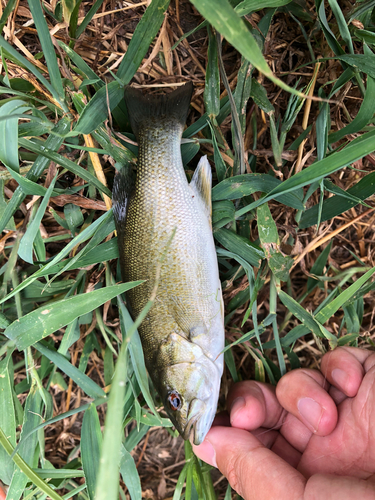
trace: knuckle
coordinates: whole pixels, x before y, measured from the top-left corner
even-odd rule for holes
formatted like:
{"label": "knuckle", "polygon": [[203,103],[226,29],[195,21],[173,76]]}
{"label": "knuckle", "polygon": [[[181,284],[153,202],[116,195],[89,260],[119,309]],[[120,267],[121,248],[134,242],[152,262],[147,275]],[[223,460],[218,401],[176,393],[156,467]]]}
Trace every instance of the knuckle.
{"label": "knuckle", "polygon": [[367,373],[375,364],[375,353],[373,353],[366,359],[363,366],[365,373]]}
{"label": "knuckle", "polygon": [[244,466],[245,462],[243,455],[238,455],[232,454],[229,459],[226,470],[226,476],[228,481],[233,489],[239,494],[243,497],[243,482],[244,476],[243,478]]}

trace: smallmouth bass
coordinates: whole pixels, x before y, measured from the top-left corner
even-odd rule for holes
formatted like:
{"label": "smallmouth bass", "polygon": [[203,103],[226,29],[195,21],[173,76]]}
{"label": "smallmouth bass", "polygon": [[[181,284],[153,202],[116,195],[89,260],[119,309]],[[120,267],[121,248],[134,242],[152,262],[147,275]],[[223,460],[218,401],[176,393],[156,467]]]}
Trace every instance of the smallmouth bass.
{"label": "smallmouth bass", "polygon": [[192,438],[194,444],[201,444],[210,428],[216,411],[223,365],[224,332],[223,317],[224,312],[218,266],[211,225],[211,169],[206,157],[201,159],[190,183],[187,181],[181,158],[181,140],[193,89],[192,84],[188,84],[167,95],[145,95],[130,86],[125,89],[125,98],[131,124],[139,145],[136,179],[132,181],[124,168],[116,175],[113,190],[113,207],[117,232],[122,276],[124,281],[147,280],[143,284],[127,292],[127,301],[134,320],[149,300],[158,278],[157,294],[154,304],[139,328],[147,369],[171,420],[184,439]]}

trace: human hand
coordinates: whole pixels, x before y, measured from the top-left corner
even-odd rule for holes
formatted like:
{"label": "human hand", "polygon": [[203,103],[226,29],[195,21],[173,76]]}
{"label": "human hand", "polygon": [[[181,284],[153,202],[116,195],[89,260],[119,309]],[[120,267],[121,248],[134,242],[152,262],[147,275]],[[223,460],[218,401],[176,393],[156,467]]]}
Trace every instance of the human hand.
{"label": "human hand", "polygon": [[355,498],[362,500],[375,500],[375,353],[351,347],[340,347],[322,357],[321,371],[302,369],[292,371],[283,376],[276,387],[252,381],[246,381],[235,384],[228,395],[229,416],[218,415],[203,444],[193,447],[197,457],[218,468],[228,479],[231,485],[244,499],[291,500],[347,500]]}

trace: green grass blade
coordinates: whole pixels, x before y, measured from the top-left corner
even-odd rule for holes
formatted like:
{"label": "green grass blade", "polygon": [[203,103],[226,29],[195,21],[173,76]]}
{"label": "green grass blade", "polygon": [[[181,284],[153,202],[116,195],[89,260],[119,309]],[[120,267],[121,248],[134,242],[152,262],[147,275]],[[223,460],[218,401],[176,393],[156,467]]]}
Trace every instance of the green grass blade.
{"label": "green grass blade", "polygon": [[323,323],[327,321],[334,313],[348,301],[349,301],[352,297],[360,288],[363,285],[368,281],[375,272],[375,267],[374,267],[368,271],[360,278],[359,278],[351,285],[345,290],[340,293],[337,297],[328,304],[316,314],[316,318],[319,322]]}
{"label": "green grass blade", "polygon": [[[42,400],[36,383],[34,382],[31,387],[30,391],[25,402],[24,417],[20,439],[23,440],[24,436],[40,423],[41,419],[42,404]],[[7,496],[13,500],[19,500],[24,492],[28,480],[27,476],[23,474],[16,465]],[[38,435],[34,433],[33,438],[23,442],[21,446],[19,446],[19,454],[31,468],[37,466],[35,459],[35,452],[38,442]]]}
{"label": "green grass blade", "polygon": [[[212,201],[227,200],[236,200],[252,194],[256,192],[269,193],[281,185],[281,181],[267,174],[247,174],[236,176],[223,180],[212,189]],[[295,190],[295,192],[275,197],[279,202],[296,209],[304,210],[304,206],[302,202],[303,198],[303,190]]]}
{"label": "green grass blade", "polygon": [[[26,196],[20,186],[15,191],[10,201],[9,201],[6,209],[2,215],[0,222],[0,231],[2,232],[8,223],[9,220],[13,215]],[[59,136],[69,131],[70,123],[69,118],[64,118],[60,120],[55,128],[56,135],[50,135],[45,142],[45,147],[52,151],[57,151],[63,142],[63,138]],[[50,160],[40,154],[34,162],[32,167],[26,175],[26,178],[32,181],[37,181],[49,164]],[[0,44],[1,42],[1,36],[0,38]]]}
{"label": "green grass blade", "polygon": [[234,221],[235,208],[232,202],[227,200],[215,202],[212,205],[212,224],[214,228],[220,228],[230,223],[233,223]]}
{"label": "green grass blade", "polygon": [[225,228],[222,228],[215,231],[214,234],[215,239],[228,250],[241,257],[250,264],[255,267],[259,267],[261,259],[264,259],[265,257],[263,250],[259,247],[244,237],[237,234]]}
{"label": "green grass blade", "polygon": [[90,250],[87,254],[83,255],[77,260],[74,258],[67,259],[47,269],[42,268],[41,270],[42,274],[39,274],[39,277],[57,274],[61,272],[65,268],[70,270],[87,267],[97,263],[101,263],[118,258],[118,247],[117,238],[112,238],[112,239]]}
{"label": "green grass blade", "polygon": [[303,307],[296,301],[282,290],[279,293],[279,297],[281,301],[285,306],[297,319],[301,321],[306,328],[314,333],[317,337],[321,337],[326,338],[329,342],[333,349],[337,344],[337,339],[335,335],[331,333],[319,322],[317,318],[312,315]]}
{"label": "green grass blade", "polygon": [[128,450],[122,444],[121,449],[120,472],[123,480],[129,492],[130,496],[132,500],[139,500],[142,496],[142,490],[139,476],[134,459]]}
{"label": "green grass blade", "polygon": [[325,0],[318,0],[316,3],[318,18],[323,32],[328,43],[330,47],[333,51],[336,56],[344,54],[344,51],[339,43],[336,38],[330,27],[326,16],[325,7]]}
{"label": "green grass blade", "polygon": [[44,215],[57,178],[57,176],[55,176],[48,189],[42,201],[34,218],[29,225],[27,230],[21,240],[19,247],[18,254],[22,259],[31,264],[33,263],[33,247],[35,239],[39,230],[40,224]]}
{"label": "green grass blade", "polygon": [[50,80],[53,87],[59,96],[60,102],[64,102],[64,90],[60,70],[58,66],[57,59],[50,33],[42,9],[41,4],[39,0],[28,0],[30,9],[38,34],[48,69]]}
{"label": "green grass blade", "polygon": [[332,143],[336,142],[343,138],[345,135],[352,134],[356,133],[362,130],[372,119],[375,112],[375,79],[369,76],[368,75],[367,82],[367,86],[363,101],[362,100],[361,106],[357,114],[351,123],[336,132],[329,134],[328,139],[329,142]]}
{"label": "green grass blade", "polygon": [[58,263],[78,245],[84,242],[93,236],[98,231],[100,231],[102,225],[108,222],[113,216],[112,211],[108,211],[81,232],[47,264],[36,272],[27,278],[18,286],[5,297],[0,300],[0,304],[12,297],[25,288],[41,276],[45,276],[52,267]]}
{"label": "green grass blade", "polygon": [[99,468],[100,452],[102,444],[102,434],[98,414],[95,405],[91,404],[84,414],[82,425],[81,438],[81,452],[82,464],[87,486],[87,490],[90,500],[95,500],[95,489],[97,474]]}
{"label": "green grass blade", "polygon": [[44,156],[50,160],[54,160],[57,164],[62,166],[72,172],[86,181],[91,183],[101,192],[111,197],[111,191],[105,186],[92,174],[72,161],[57,153],[43,145],[35,142],[31,140],[27,139],[19,138],[19,145],[22,146],[31,151]]}
{"label": "green grass blade", "polygon": [[251,84],[250,95],[254,101],[255,104],[267,114],[274,113],[275,109],[271,102],[269,100],[265,89],[254,77]]}
{"label": "green grass blade", "polygon": [[361,71],[365,73],[375,79],[375,68],[374,63],[375,59],[375,55],[366,53],[367,54],[344,54],[331,59],[338,59],[346,63],[353,68],[353,70]]}
{"label": "green grass blade", "polygon": [[3,11],[0,21],[0,34],[1,34],[5,25],[17,2],[17,0],[8,0]]}
{"label": "green grass blade", "polygon": [[97,481],[95,493],[95,500],[118,500],[119,490],[119,478],[120,456],[123,434],[123,428],[122,424],[125,393],[127,378],[127,349],[128,343],[124,337],[117,362],[108,402],[107,413],[105,423],[104,435]]}
{"label": "green grass blade", "polygon": [[331,174],[336,171],[365,156],[373,151],[374,143],[375,130],[367,133],[355,139],[347,146],[341,150],[330,155],[322,160],[316,162],[302,171],[286,180],[273,190],[264,198],[258,200],[241,209],[236,212],[236,217],[239,217],[252,210],[261,204],[272,199],[277,195],[284,194],[287,192],[293,191],[306,185],[320,180],[324,177]]}
{"label": "green grass blade", "polygon": [[[63,413],[53,418],[49,419],[42,423],[36,426],[24,436],[22,436],[22,440],[18,444],[13,453],[16,453],[22,444],[33,434],[49,425],[51,425],[64,419],[84,411],[88,409],[91,403],[86,404]],[[96,406],[106,403],[107,399],[106,394],[104,397],[100,397],[94,400],[92,404]]]}
{"label": "green grass blade", "polygon": [[13,59],[15,61],[22,66],[26,67],[43,85],[47,88],[61,108],[65,113],[69,112],[68,106],[65,103],[60,97],[59,93],[55,89],[50,83],[40,72],[35,66],[24,57],[16,50],[0,35],[0,47],[6,50]]}
{"label": "green grass blade", "polygon": [[239,174],[244,174],[246,169],[245,164],[244,138],[241,132],[241,126],[237,108],[226,73],[222,57],[222,43],[220,34],[216,32],[216,38],[218,50],[218,59],[220,72],[223,83],[226,90],[227,91],[231,109],[232,121],[232,142],[235,153],[233,169],[234,174],[241,173]]}
{"label": "green grass blade", "polygon": [[158,420],[161,425],[161,421],[156,409],[150,392],[142,347],[138,332],[134,327],[135,324],[132,319],[121,297],[119,297],[118,301],[120,316],[121,328],[129,339],[129,350],[133,367],[138,383],[146,402]]}
{"label": "green grass blade", "polygon": [[238,15],[243,16],[248,15],[249,13],[258,11],[263,9],[270,8],[277,8],[288,4],[293,0],[264,0],[260,3],[259,0],[244,0],[235,6],[235,10]]}
{"label": "green grass blade", "polygon": [[[354,283],[348,287],[348,288],[337,295],[338,289],[334,290],[326,299],[327,304],[322,307],[324,303],[319,306],[320,310],[316,312],[314,318],[319,322],[314,324],[319,328],[323,324],[341,307],[347,303],[350,304],[354,296],[360,289],[371,277],[375,273],[375,268],[372,268]],[[280,341],[284,347],[292,344],[300,338],[308,333],[310,329],[304,325],[299,325],[293,329]],[[274,348],[275,346],[274,340],[263,345],[264,349]],[[300,308],[299,311],[303,314]]]}
{"label": "green grass blade", "polygon": [[0,160],[10,169],[19,172],[18,143],[18,117],[12,117],[12,115],[24,113],[26,111],[31,108],[24,103],[26,102],[17,99],[4,103],[0,108],[0,119],[6,119],[0,121]]}
{"label": "green grass blade", "polygon": [[73,131],[67,135],[71,136],[81,134],[89,134],[97,128],[108,117],[108,113],[118,105],[124,96],[124,89],[117,81],[113,81],[104,87],[100,88],[84,109]]}
{"label": "green grass blade", "polygon": [[[0,428],[2,429],[9,440],[11,445],[14,446],[16,441],[16,417],[13,399],[12,388],[13,376],[12,359],[10,351],[5,358],[0,363],[0,388],[1,400],[0,423]],[[0,478],[5,484],[9,484],[11,482],[14,466],[8,455],[7,450],[0,446]]]}
{"label": "green grass blade", "polygon": [[[35,183],[24,177],[11,169],[8,169],[11,175],[16,181],[22,189],[25,195],[29,195],[46,196],[47,189],[43,186]],[[58,193],[55,193],[56,196]],[[59,194],[63,194],[64,193],[59,193]]]}
{"label": "green grass blade", "polygon": [[207,29],[209,40],[207,58],[208,56],[207,63],[205,81],[204,100],[206,112],[211,120],[215,118],[220,113],[220,79],[218,61],[218,56],[216,40],[216,36],[211,26],[208,26]]}
{"label": "green grass blade", "polygon": [[362,16],[375,7],[375,0],[366,0],[368,1],[361,2],[357,4],[356,2],[355,7],[352,11],[349,18],[348,22],[350,22],[351,23],[353,19],[356,19]]}
{"label": "green grass blade", "polygon": [[[59,495],[47,484],[36,474],[18,454],[15,454],[13,458],[14,462],[33,484],[53,500],[63,500],[61,496]],[[0,426],[0,443],[8,455],[12,455],[14,450],[12,445],[9,441],[6,434]]]}
{"label": "green grass blade", "polygon": [[[267,260],[269,267],[277,281],[287,281],[289,277],[289,272],[293,262],[292,258],[281,251],[280,242],[276,224],[273,219],[271,212],[267,203],[265,203],[257,208],[257,215],[259,238]],[[274,310],[269,313],[276,312],[276,304]]]}
{"label": "green grass blade", "polygon": [[62,41],[58,41],[60,47],[64,50],[75,66],[90,80],[95,81],[94,86],[95,90],[99,90],[99,88],[105,85],[105,84],[86,62],[71,48]]}
{"label": "green grass blade", "polygon": [[60,354],[53,349],[40,342],[37,342],[34,347],[42,354],[53,363],[79,386],[89,397],[96,398],[105,397],[105,392],[92,380],[69,362],[66,357]]}
{"label": "green grass blade", "polygon": [[171,0],[153,0],[147,8],[145,13],[137,25],[124,57],[117,71],[117,77],[126,85],[130,82],[136,72],[147,52],[152,42],[160,28],[164,19],[164,14],[168,7]]}
{"label": "green grass blade", "polygon": [[235,48],[263,74],[281,88],[291,93],[301,96],[302,94],[284,83],[273,74],[266,61],[255,39],[250,32],[247,26],[243,20],[235,11],[230,4],[228,0],[216,0],[214,9],[212,0],[191,0],[191,2],[196,8],[215,29],[226,38],[229,43]]}
{"label": "green grass blade", "polygon": [[321,189],[323,190],[323,189],[340,197],[342,197],[346,199],[351,201],[356,204],[360,204],[367,208],[374,208],[368,204],[364,202],[359,198],[342,189],[326,178],[325,180],[321,181],[323,185]]}
{"label": "green grass blade", "polygon": [[311,269],[310,274],[312,275],[308,278],[307,285],[307,292],[311,292],[320,282],[312,276],[318,276],[322,275],[324,268],[327,263],[329,254],[332,247],[332,240],[325,248],[318,257],[315,262]]}
{"label": "green grass blade", "polygon": [[102,4],[104,0],[96,0],[96,2],[92,6],[82,22],[78,27],[76,31],[76,38],[79,38],[86,28],[91,21],[93,17],[96,13]]}
{"label": "green grass blade", "polygon": [[272,320],[272,325],[275,343],[278,360],[280,372],[281,376],[285,375],[286,371],[286,366],[281,344],[280,339],[276,313],[277,307],[277,289],[278,285],[274,274],[272,275],[270,286],[270,297],[269,302],[270,306],[270,314],[275,316],[273,322]]}
{"label": "green grass blade", "polygon": [[353,54],[354,52],[352,40],[350,32],[344,16],[342,11],[339,6],[337,0],[328,0],[328,2],[336,19],[337,23],[341,36],[349,50],[349,52]]}
{"label": "green grass blade", "polygon": [[[336,195],[323,201],[323,204],[321,216],[321,222],[331,219],[357,205],[360,201],[355,201],[355,199],[363,201],[372,196],[375,192],[375,172],[373,172],[364,177],[353,187],[347,190],[349,196],[346,198],[340,197]],[[311,227],[311,226],[317,223],[319,206],[315,205],[303,213],[298,227],[303,228]]]}
{"label": "green grass blade", "polygon": [[[241,66],[238,72],[237,82],[236,89],[234,93],[234,99],[237,111],[239,118],[241,134],[244,135],[246,130],[246,119],[247,103],[249,99],[251,91],[252,81],[251,75],[253,71],[252,65],[246,59],[242,58]],[[232,133],[233,136],[233,130]]]}
{"label": "green grass blade", "polygon": [[182,492],[185,481],[186,480],[187,472],[189,464],[187,463],[186,462],[179,476],[175,489],[172,500],[180,500],[182,496]]}
{"label": "green grass blade", "polygon": [[76,318],[87,313],[92,311],[114,297],[140,284],[142,282],[131,282],[107,287],[87,293],[78,295],[59,301],[45,305],[31,312],[14,322],[5,330],[4,334],[16,343],[18,349],[22,350],[70,323]]}

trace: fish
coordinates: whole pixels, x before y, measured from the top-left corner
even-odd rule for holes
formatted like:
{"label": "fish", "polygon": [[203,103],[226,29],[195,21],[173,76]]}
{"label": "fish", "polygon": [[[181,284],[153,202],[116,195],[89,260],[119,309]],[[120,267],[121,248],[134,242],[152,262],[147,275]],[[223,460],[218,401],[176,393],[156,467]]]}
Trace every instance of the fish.
{"label": "fish", "polygon": [[115,176],[113,188],[113,210],[118,238],[119,256],[123,282],[141,280],[145,282],[126,293],[126,301],[133,319],[139,315],[151,296],[156,296],[153,305],[138,329],[143,349],[146,367],[171,421],[181,436],[197,445],[202,443],[211,426],[216,413],[223,369],[224,329],[224,310],[217,258],[211,224],[211,194],[212,172],[206,156],[202,157],[189,184],[183,165],[181,154],[181,141],[193,90],[192,84],[188,83],[169,93],[162,95],[144,95],[141,91],[129,86],[125,88],[125,99],[131,126],[138,143],[138,155],[135,180],[123,167]]}

